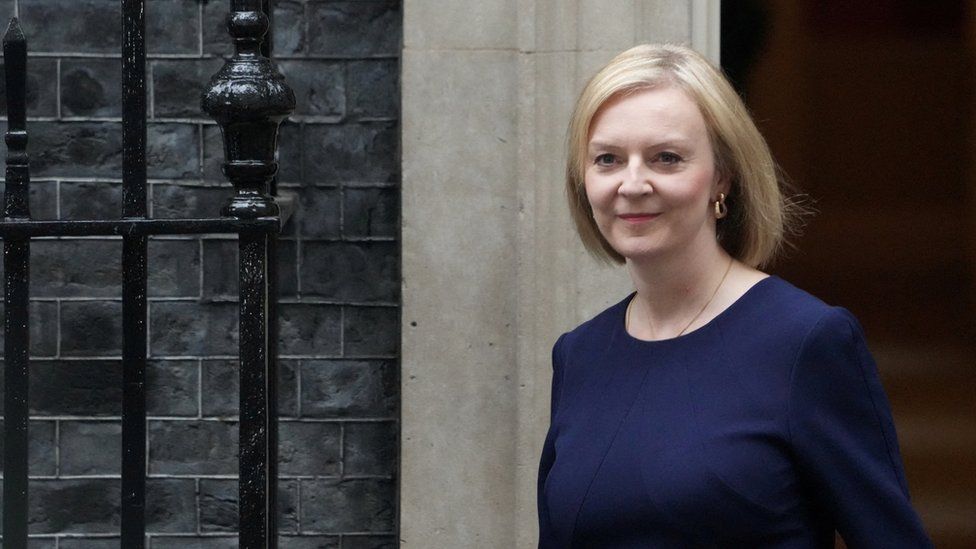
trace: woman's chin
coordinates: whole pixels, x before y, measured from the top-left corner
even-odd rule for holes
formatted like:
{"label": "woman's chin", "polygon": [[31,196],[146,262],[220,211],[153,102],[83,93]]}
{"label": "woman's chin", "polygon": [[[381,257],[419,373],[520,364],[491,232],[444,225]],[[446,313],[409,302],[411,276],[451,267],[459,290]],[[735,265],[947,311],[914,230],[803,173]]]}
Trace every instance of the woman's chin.
{"label": "woman's chin", "polygon": [[640,263],[652,260],[661,256],[663,251],[660,247],[648,245],[645,243],[640,245],[632,245],[615,247],[618,253],[630,262]]}

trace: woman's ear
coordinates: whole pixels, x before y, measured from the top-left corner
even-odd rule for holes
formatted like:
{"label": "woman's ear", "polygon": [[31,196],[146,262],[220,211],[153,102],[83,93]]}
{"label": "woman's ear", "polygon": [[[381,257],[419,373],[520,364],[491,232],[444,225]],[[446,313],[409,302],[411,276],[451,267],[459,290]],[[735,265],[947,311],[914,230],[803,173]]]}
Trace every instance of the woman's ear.
{"label": "woman's ear", "polygon": [[712,195],[717,197],[720,192],[727,196],[730,195],[732,185],[731,184],[731,177],[723,173],[718,173],[716,177],[716,181],[714,185]]}

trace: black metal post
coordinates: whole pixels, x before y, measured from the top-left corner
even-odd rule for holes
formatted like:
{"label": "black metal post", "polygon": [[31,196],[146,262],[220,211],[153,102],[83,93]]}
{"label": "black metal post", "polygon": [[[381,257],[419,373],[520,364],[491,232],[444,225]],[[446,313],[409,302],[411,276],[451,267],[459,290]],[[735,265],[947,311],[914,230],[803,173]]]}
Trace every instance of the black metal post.
{"label": "black metal post", "polygon": [[[276,315],[274,287],[275,234],[246,230],[240,233],[239,247],[240,267],[240,467],[239,476],[240,548],[261,549],[277,547],[276,506],[277,462],[276,351]],[[267,192],[277,170],[275,154],[278,128],[281,122],[295,107],[295,96],[268,57],[261,54],[261,43],[270,26],[264,0],[232,0],[228,28],[235,43],[236,53],[214,77],[203,99],[203,109],[220,124],[225,146],[224,173],[235,186],[236,193],[221,211],[224,216],[245,220],[278,215],[278,207]]]}
{"label": "black metal post", "polygon": [[[3,515],[4,535],[3,546],[12,549],[27,549],[28,501],[29,341],[29,268],[30,238],[6,238],[4,242],[4,265],[5,327],[4,450]],[[28,138],[26,130],[26,40],[16,18],[11,21],[3,40],[8,116],[8,129],[5,136],[7,148],[6,184],[4,195],[4,215],[6,219],[29,219],[29,164],[26,149]]]}
{"label": "black metal post", "polygon": [[[146,397],[145,382],[147,325],[147,235],[128,235],[123,237],[123,313],[123,362],[121,547],[128,549],[141,549],[145,547]],[[122,26],[123,176],[122,217],[128,219],[145,219],[147,215],[146,168],[146,89],[145,0],[122,0]]]}

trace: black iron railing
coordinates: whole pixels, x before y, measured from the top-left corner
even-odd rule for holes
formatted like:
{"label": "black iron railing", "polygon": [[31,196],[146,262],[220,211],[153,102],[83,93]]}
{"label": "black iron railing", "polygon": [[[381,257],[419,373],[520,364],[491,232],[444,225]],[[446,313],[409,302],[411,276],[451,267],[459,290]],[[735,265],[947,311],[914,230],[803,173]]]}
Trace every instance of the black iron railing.
{"label": "black iron railing", "polygon": [[146,367],[148,236],[166,234],[230,233],[239,235],[240,309],[240,421],[239,426],[240,548],[276,548],[277,411],[276,406],[276,247],[282,219],[273,195],[278,124],[295,108],[295,97],[269,59],[271,40],[262,41],[270,27],[271,0],[232,0],[228,26],[237,52],[213,78],[203,100],[204,110],[220,124],[225,144],[224,172],[236,189],[219,217],[203,219],[151,219],[147,217],[145,0],[122,0],[123,195],[120,219],[88,221],[43,221],[30,219],[26,115],[26,39],[16,19],[12,20],[3,41],[8,115],[6,184],[0,234],[4,241],[5,361],[3,548],[25,549],[28,541],[29,248],[32,237],[116,235],[123,238],[123,361],[121,547],[135,549],[145,546],[146,406],[145,377]]}

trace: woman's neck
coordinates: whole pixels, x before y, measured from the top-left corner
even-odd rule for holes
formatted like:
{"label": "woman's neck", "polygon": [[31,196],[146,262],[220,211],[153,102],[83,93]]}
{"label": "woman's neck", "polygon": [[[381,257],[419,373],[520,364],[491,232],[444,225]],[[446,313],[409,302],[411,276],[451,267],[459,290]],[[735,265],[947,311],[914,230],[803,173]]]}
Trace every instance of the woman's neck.
{"label": "woman's neck", "polygon": [[715,310],[716,301],[720,305],[726,300],[720,299],[723,282],[736,268],[732,259],[715,240],[697,247],[690,246],[669,257],[661,257],[641,262],[628,260],[628,269],[638,293],[630,307],[629,318],[629,330],[632,335],[644,339],[664,339],[677,336],[712,318],[725,307]]}

